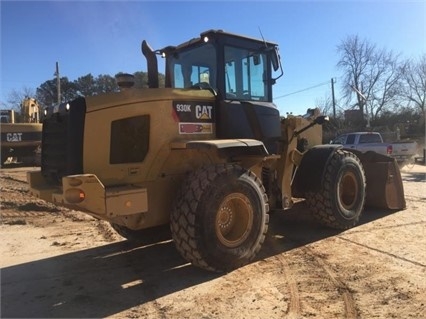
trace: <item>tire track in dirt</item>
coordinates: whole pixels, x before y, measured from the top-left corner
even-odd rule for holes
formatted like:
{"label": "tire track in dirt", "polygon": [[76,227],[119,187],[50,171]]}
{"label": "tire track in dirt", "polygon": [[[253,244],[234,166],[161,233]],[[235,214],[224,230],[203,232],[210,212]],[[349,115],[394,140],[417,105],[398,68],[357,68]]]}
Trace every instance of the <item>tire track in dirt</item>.
{"label": "tire track in dirt", "polygon": [[41,217],[46,215],[46,213],[42,212],[25,212],[13,211],[3,212],[2,210],[1,214],[1,218],[17,218],[36,217]]}
{"label": "tire track in dirt", "polygon": [[[285,276],[288,288],[290,293],[288,307],[287,318],[291,319],[296,318],[301,318],[301,307],[299,290],[298,290],[296,278],[293,274],[290,267],[288,263],[282,254],[277,254],[276,258],[280,263]],[[277,285],[276,287],[278,291],[284,295],[288,292],[282,285]]]}
{"label": "tire track in dirt", "polygon": [[284,296],[284,299],[287,303],[286,318],[293,319],[302,317],[301,299],[298,287],[298,283],[297,279],[299,276],[295,273],[287,260],[289,258],[285,252],[284,254],[281,246],[277,243],[274,234],[268,234],[263,248],[268,251],[268,255],[273,256],[260,261],[258,264],[259,273],[263,273],[270,272],[279,275],[283,274],[285,279],[277,281],[274,286],[280,294]]}
{"label": "tire track in dirt", "polygon": [[[287,311],[286,318],[297,318],[308,317],[320,311],[326,316],[334,317],[338,314],[344,314],[344,318],[353,319],[358,318],[357,306],[352,291],[326,261],[326,257],[319,254],[299,240],[294,238],[287,238],[286,244],[296,248],[287,250],[283,253],[282,249],[275,244],[268,245],[268,249],[273,257],[266,259],[266,263],[260,265],[260,272],[265,272],[270,271],[278,274],[282,272],[286,280],[282,281],[277,281],[275,288],[282,294],[287,297]],[[321,300],[317,300],[318,294],[328,295],[325,299],[332,305],[329,309],[320,309],[322,304]]]}
{"label": "tire track in dirt", "polygon": [[356,304],[351,291],[346,285],[339,277],[331,268],[329,264],[325,260],[325,259],[316,253],[311,249],[306,246],[301,249],[314,258],[316,264],[322,268],[328,276],[331,281],[336,288],[339,293],[343,296],[345,315],[344,317],[350,319],[354,319],[358,318],[358,316],[356,308]]}

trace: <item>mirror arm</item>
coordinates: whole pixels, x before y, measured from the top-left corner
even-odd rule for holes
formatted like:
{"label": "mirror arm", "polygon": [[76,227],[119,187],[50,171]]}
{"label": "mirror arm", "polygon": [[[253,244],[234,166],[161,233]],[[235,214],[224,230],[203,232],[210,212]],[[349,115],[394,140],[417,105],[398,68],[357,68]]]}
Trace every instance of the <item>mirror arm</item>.
{"label": "mirror arm", "polygon": [[291,140],[299,135],[303,132],[316,125],[322,125],[324,122],[329,121],[329,117],[327,116],[318,116],[313,122],[301,129],[297,131],[294,131],[293,135],[291,139]]}

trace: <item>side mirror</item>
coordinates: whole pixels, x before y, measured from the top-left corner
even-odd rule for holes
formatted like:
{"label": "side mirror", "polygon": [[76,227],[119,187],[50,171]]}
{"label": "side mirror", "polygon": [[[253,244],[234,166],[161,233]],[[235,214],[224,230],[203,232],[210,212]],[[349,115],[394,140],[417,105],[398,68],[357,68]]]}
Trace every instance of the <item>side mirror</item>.
{"label": "side mirror", "polygon": [[271,55],[271,60],[274,72],[275,70],[276,72],[279,68],[280,66],[280,61],[279,54],[277,49],[276,47],[274,51]]}
{"label": "side mirror", "polygon": [[317,124],[321,125],[324,124],[324,123],[329,121],[329,117],[327,116],[317,116],[319,117],[315,118],[314,123]]}
{"label": "side mirror", "polygon": [[273,51],[270,55],[273,71],[277,71],[280,70],[280,74],[275,78],[271,79],[272,80],[272,84],[275,84],[277,79],[279,79],[284,73],[281,62],[279,54],[278,49],[277,47],[274,47]]}

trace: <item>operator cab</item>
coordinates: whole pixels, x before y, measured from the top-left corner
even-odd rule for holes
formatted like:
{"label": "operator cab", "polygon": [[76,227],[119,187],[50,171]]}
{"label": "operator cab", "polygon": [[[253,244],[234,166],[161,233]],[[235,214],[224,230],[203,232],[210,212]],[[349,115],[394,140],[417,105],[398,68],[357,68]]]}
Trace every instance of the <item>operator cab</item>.
{"label": "operator cab", "polygon": [[225,99],[237,100],[272,101],[272,85],[274,81],[271,76],[272,59],[278,61],[276,48],[276,44],[219,31],[211,30],[200,34],[200,38],[191,40],[177,47],[167,47],[159,51],[166,59],[166,87],[179,88],[188,88],[201,86],[203,88],[213,88]]}
{"label": "operator cab", "polygon": [[148,75],[150,87],[158,87],[158,79],[157,61],[154,54],[158,54],[165,58],[165,86],[169,88],[184,89],[203,89],[210,90],[216,98],[216,134],[218,138],[230,138],[235,139],[250,138],[263,141],[268,151],[276,153],[276,140],[281,136],[280,119],[279,112],[272,102],[272,87],[277,78],[272,78],[272,72],[277,71],[280,67],[277,44],[230,33],[219,30],[210,30],[200,34],[199,38],[193,39],[177,46],[169,46],[157,51],[153,52],[144,40],[142,50],[148,61]]}

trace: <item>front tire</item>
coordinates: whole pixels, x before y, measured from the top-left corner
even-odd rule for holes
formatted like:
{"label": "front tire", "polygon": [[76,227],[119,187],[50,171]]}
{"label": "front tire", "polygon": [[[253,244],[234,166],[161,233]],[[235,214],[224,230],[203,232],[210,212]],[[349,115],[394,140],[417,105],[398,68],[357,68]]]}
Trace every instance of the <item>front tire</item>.
{"label": "front tire", "polygon": [[366,180],[364,171],[361,163],[357,156],[351,152],[340,149],[334,153],[324,169],[324,174],[323,183],[318,192],[306,192],[306,202],[314,217],[322,224],[329,227],[337,229],[347,229],[353,227],[358,223],[364,207],[366,191]]}
{"label": "front tire", "polygon": [[183,185],[172,210],[171,219],[171,233],[177,249],[184,258],[195,266],[208,270],[218,272],[229,271],[247,264],[255,257],[264,241],[269,221],[267,196],[260,180],[251,172],[237,165],[221,164],[202,168],[192,173]]}

